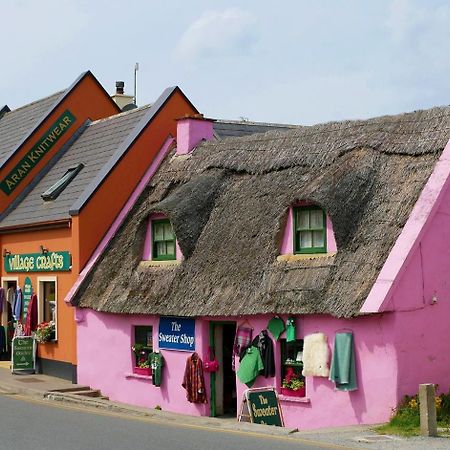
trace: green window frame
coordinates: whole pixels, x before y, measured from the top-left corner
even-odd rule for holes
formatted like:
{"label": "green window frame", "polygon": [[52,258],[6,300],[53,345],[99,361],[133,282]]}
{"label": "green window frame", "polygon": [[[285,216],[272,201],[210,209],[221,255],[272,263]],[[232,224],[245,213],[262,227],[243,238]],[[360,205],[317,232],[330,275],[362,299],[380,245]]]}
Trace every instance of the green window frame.
{"label": "green window frame", "polygon": [[326,214],[324,210],[317,206],[307,206],[303,207],[297,207],[293,209],[294,221],[294,254],[300,254],[325,253],[327,252],[326,232]]}
{"label": "green window frame", "polygon": [[170,221],[167,219],[162,219],[160,220],[152,220],[152,259],[156,261],[171,260],[176,260],[176,239]]}

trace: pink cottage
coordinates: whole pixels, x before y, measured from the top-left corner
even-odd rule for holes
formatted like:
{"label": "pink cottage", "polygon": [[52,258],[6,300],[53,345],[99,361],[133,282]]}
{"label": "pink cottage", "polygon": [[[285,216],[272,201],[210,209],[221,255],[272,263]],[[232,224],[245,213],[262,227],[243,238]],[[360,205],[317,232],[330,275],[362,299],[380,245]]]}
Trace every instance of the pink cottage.
{"label": "pink cottage", "polygon": [[[78,379],[117,401],[193,415],[236,414],[246,387],[274,386],[278,392],[287,426],[301,429],[384,422],[403,395],[417,393],[419,383],[436,383],[444,391],[450,386],[450,325],[450,188],[450,107],[359,121],[341,122],[220,140],[213,137],[211,120],[185,119],[180,122],[178,142],[169,138],[151,167],[86,268],[68,299],[76,309],[78,342]],[[186,367],[198,376],[199,388],[207,398],[192,398]],[[204,369],[213,358],[212,351],[220,367],[211,373]],[[203,361],[203,380],[199,375],[198,362],[193,353]]]}

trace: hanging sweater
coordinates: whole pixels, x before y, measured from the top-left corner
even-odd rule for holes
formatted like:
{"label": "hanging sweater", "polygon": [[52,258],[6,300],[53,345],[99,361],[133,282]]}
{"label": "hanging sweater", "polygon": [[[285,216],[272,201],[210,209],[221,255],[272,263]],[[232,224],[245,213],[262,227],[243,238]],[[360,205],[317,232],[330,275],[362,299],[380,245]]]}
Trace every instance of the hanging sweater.
{"label": "hanging sweater", "polygon": [[203,371],[203,365],[202,361],[197,353],[193,353],[187,360],[185,370],[182,386],[186,389],[186,396],[188,401],[192,403],[207,403],[207,399]]}
{"label": "hanging sweater", "polygon": [[32,331],[35,331],[37,326],[37,298],[36,294],[32,294],[30,301],[28,304],[28,307],[26,316],[25,331],[25,335],[30,336]]}
{"label": "hanging sweater", "polygon": [[15,296],[13,308],[13,316],[15,320],[21,320],[22,316],[22,291],[18,286],[15,293]]}
{"label": "hanging sweater", "polygon": [[256,338],[252,342],[252,346],[256,347],[259,349],[261,357],[264,367],[260,373],[266,378],[275,376],[275,364],[273,347],[273,343],[267,331],[268,330],[262,330]]}

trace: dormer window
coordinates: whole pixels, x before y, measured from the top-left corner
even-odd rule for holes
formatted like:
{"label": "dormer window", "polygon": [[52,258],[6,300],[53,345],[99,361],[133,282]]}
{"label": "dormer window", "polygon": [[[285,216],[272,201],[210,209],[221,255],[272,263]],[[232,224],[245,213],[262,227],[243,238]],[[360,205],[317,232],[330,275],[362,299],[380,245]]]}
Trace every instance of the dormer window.
{"label": "dormer window", "polygon": [[151,220],[152,232],[152,260],[176,260],[176,241],[172,226],[168,219]]}
{"label": "dormer window", "polygon": [[307,253],[327,253],[327,248],[326,237],[327,233],[326,224],[326,215],[324,210],[317,206],[312,205],[310,206],[295,207],[293,211],[294,213],[294,253],[298,254]]}

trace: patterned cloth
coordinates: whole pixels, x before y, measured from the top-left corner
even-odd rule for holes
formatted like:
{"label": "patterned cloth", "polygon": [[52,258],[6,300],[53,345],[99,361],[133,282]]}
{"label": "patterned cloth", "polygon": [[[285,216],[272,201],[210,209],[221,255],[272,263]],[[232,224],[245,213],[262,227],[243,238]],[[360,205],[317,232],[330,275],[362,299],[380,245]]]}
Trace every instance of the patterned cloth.
{"label": "patterned cloth", "polygon": [[183,380],[182,387],[186,389],[186,394],[187,400],[191,403],[207,403],[207,399],[204,379],[203,370],[203,365],[202,361],[197,353],[193,353],[186,361],[186,366]]}
{"label": "patterned cloth", "polygon": [[232,366],[233,371],[235,371],[235,357],[240,355],[245,348],[249,347],[252,340],[252,333],[254,329],[242,326],[239,326],[236,331],[236,333],[233,347]]}
{"label": "patterned cloth", "polygon": [[15,320],[21,320],[22,316],[22,290],[18,287],[17,286],[15,293],[15,298],[13,308],[13,316]]}

